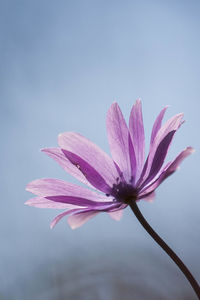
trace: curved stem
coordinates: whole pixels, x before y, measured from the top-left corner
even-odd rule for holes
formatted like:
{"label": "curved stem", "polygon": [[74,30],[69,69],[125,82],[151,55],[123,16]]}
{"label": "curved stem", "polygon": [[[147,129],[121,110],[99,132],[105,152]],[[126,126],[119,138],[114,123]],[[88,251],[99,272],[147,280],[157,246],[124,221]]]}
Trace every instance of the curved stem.
{"label": "curved stem", "polygon": [[135,201],[130,202],[129,204],[133,212],[143,227],[158,244],[171,258],[173,260],[183,273],[190,283],[196,294],[198,298],[199,300],[200,298],[200,287],[199,285],[191,273],[182,261],[174,252],[160,237],[152,228],[148,223],[140,211]]}

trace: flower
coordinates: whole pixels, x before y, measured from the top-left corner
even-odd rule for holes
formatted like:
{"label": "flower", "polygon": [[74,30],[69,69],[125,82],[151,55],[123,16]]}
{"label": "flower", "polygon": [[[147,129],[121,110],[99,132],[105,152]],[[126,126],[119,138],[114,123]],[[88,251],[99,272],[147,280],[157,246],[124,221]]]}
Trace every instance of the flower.
{"label": "flower", "polygon": [[25,204],[36,207],[45,208],[65,209],[65,211],[57,216],[51,223],[51,229],[63,217],[69,215],[68,222],[72,229],[77,228],[96,215],[101,212],[107,212],[113,219],[118,220],[121,218],[123,209],[127,207],[131,201],[138,201],[142,199],[150,201],[155,197],[155,189],[169,176],[176,171],[183,159],[193,152],[193,147],[188,147],[179,154],[173,161],[169,162],[163,167],[164,161],[175,133],[182,124],[183,113],[178,114],[171,118],[162,126],[162,121],[167,107],[163,108],[154,123],[151,135],[149,153],[145,161],[145,140],[142,113],[141,101],[137,100],[130,113],[129,128],[117,103],[113,103],[110,108],[107,115],[107,127],[108,137],[112,158],[90,141],[79,134],[72,132],[61,133],[58,137],[59,148],[50,148],[42,149],[42,151],[59,163],[66,171],[90,188],[85,188],[71,183],[56,179],[40,179],[30,182],[27,186],[26,190],[38,196],[29,200]]}

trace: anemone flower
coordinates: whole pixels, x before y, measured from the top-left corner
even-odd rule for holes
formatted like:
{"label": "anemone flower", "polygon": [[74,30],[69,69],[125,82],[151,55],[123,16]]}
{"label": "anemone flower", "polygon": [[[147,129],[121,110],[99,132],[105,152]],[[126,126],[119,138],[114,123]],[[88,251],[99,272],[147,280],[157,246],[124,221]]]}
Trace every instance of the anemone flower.
{"label": "anemone flower", "polygon": [[68,222],[72,229],[79,227],[96,215],[101,212],[107,212],[113,219],[118,220],[121,218],[123,209],[129,206],[141,224],[151,236],[163,249],[172,259],[182,271],[192,286],[200,300],[200,289],[198,283],[187,268],[180,259],[157,234],[147,222],[141,213],[137,205],[138,200],[143,200],[152,201],[155,195],[156,188],[169,176],[176,171],[183,159],[193,152],[193,147],[188,147],[179,154],[174,160],[167,163],[163,166],[167,153],[175,133],[179,129],[183,122],[183,113],[178,114],[169,119],[163,126],[162,121],[167,107],[163,108],[154,123],[151,135],[150,142],[149,152],[145,161],[145,139],[141,103],[138,99],[130,112],[129,127],[127,126],[122,113],[117,103],[113,103],[110,108],[107,115],[107,127],[108,139],[112,158],[93,143],[79,134],[71,132],[67,132],[59,135],[58,140],[59,147],[42,149],[42,151],[58,162],[65,170],[80,181],[88,186],[88,188],[83,187],[57,179],[40,179],[33,181],[27,185],[27,190],[38,196],[27,201],[27,205],[43,208],[65,209],[65,211],[57,216],[51,223],[51,228],[53,228],[57,222],[65,216],[68,216]]}
{"label": "anemone flower", "polygon": [[121,218],[123,209],[127,207],[129,202],[143,200],[152,201],[155,195],[155,189],[170,175],[176,170],[184,158],[193,152],[193,148],[189,147],[184,150],[171,162],[169,162],[163,167],[164,161],[174,135],[183,122],[182,120],[183,114],[177,114],[161,126],[162,120],[167,107],[163,108],[154,123],[151,136],[149,153],[145,162],[145,141],[141,103],[138,99],[130,112],[129,129],[117,103],[113,103],[110,108],[107,115],[107,129],[108,137],[112,158],[90,141],[79,134],[71,132],[62,133],[58,137],[59,148],[48,148],[41,150],[54,159],[69,173],[90,188],[84,188],[80,186],[60,180],[54,179],[40,179],[33,181],[27,185],[27,190],[38,196],[27,201],[27,205],[43,208],[65,209],[66,211],[57,216],[51,224],[51,228],[63,217],[69,215],[68,220],[69,225],[74,229],[82,225],[91,218],[101,212],[107,212],[114,219],[118,220]]}

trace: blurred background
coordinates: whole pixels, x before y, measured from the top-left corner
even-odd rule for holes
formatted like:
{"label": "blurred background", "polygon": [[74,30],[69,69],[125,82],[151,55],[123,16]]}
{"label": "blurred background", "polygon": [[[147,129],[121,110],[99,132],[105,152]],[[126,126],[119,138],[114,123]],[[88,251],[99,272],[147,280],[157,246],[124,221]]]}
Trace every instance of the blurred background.
{"label": "blurred background", "polygon": [[167,114],[167,118],[179,112],[184,112],[186,122],[176,135],[169,153],[168,159],[172,158],[184,148],[190,145],[196,148],[196,153],[183,162],[180,170],[161,185],[157,191],[157,197],[153,203],[140,202],[139,207],[149,222],[183,260],[190,269],[198,281],[200,281],[200,265],[199,261],[200,241],[199,229],[200,221],[200,195],[199,191],[200,163],[199,111],[200,107],[200,41],[199,37],[200,15],[200,2],[180,0],[100,1],[93,0],[59,1],[44,0],[16,1],[0,1],[0,70],[1,138],[1,161],[0,242],[0,300],[48,300],[79,299],[83,300],[98,299],[196,299],[191,287],[174,264],[151,239],[141,226],[128,208],[124,212],[123,219],[119,222],[111,220],[108,215],[102,213],[77,230],[70,230],[65,218],[51,231],[49,227],[50,222],[58,212],[54,210],[40,209],[25,206],[24,202],[33,196],[25,190],[26,184],[34,179],[43,177],[65,179],[72,182],[77,182],[62,170],[56,163],[39,150],[44,147],[57,146],[57,134],[66,131],[80,132],[109,153],[105,125],[106,112],[113,101],[117,100],[127,120],[132,105],[139,96],[142,100],[147,144],[147,151],[151,128],[155,118],[163,106],[170,105]]}

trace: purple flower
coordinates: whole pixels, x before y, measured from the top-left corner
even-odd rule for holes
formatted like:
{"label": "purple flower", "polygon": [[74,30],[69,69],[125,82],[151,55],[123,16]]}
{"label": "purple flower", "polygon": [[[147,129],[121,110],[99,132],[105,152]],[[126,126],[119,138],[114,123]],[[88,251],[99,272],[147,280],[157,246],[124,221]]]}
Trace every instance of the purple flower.
{"label": "purple flower", "polygon": [[97,146],[87,139],[79,134],[71,132],[67,132],[59,135],[58,140],[59,148],[48,148],[41,150],[54,159],[69,173],[90,188],[84,188],[80,186],[57,179],[40,179],[33,181],[27,185],[27,190],[38,196],[27,201],[27,205],[43,208],[65,209],[65,211],[57,216],[51,223],[51,229],[63,217],[69,215],[68,220],[69,225],[74,229],[82,225],[94,216],[101,212],[107,212],[113,219],[118,220],[121,218],[123,209],[127,207],[131,201],[138,201],[142,199],[150,201],[154,198],[156,188],[170,175],[176,170],[184,158],[193,152],[193,148],[188,147],[179,154],[173,161],[169,162],[163,167],[164,161],[175,133],[182,123],[183,114],[177,114],[162,125],[162,120],[167,107],[163,108],[155,121],[151,135],[149,153],[145,161],[145,141],[141,103],[138,99],[130,112],[129,129],[117,103],[113,103],[110,108],[107,115],[107,127],[108,137],[112,159]]}

